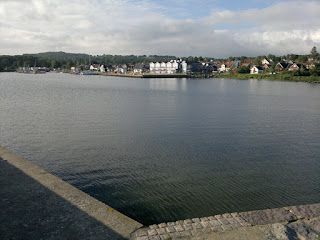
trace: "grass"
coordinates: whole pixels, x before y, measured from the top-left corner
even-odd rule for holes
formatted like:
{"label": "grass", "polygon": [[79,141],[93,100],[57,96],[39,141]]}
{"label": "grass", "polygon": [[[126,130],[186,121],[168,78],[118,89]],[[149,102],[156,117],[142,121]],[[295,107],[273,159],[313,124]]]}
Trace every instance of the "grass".
{"label": "grass", "polygon": [[285,81],[304,82],[308,82],[313,83],[317,82],[320,83],[320,76],[292,76],[291,74],[287,74],[285,73],[283,74],[234,74],[220,75],[216,75],[217,78],[224,78],[241,79],[245,80],[246,79],[263,79],[274,80]]}

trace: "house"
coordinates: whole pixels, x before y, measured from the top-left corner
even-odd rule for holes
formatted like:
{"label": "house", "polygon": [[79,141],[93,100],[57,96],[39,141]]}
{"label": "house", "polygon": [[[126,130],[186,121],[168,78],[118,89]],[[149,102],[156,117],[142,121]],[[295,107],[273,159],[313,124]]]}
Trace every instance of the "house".
{"label": "house", "polygon": [[159,73],[166,74],[173,74],[183,72],[181,73],[186,73],[187,71],[187,64],[185,61],[179,60],[172,60],[166,63],[164,62],[161,63],[157,62],[156,63],[152,62],[149,64],[151,73],[156,73],[161,74]]}
{"label": "house", "polygon": [[93,71],[99,71],[100,69],[100,65],[98,64],[94,64],[90,66],[90,70]]}
{"label": "house", "polygon": [[147,71],[148,69],[149,71],[149,67],[144,64],[140,63],[139,63],[135,65],[133,69],[133,73],[136,74],[141,74]]}
{"label": "house", "polygon": [[227,62],[219,64],[218,68],[218,72],[226,72],[230,71],[231,67],[232,69],[233,63],[234,62]]}
{"label": "house", "polygon": [[198,73],[212,73],[214,70],[213,66],[210,65],[212,64],[203,64],[199,62],[193,62],[195,63],[190,63],[188,68],[189,68],[190,73],[191,72]]}
{"label": "house", "polygon": [[264,64],[263,63],[262,68],[267,69],[271,68],[270,67],[270,65],[268,64]]}
{"label": "house", "polygon": [[280,63],[280,62],[276,64],[275,68],[281,70],[279,71],[283,71],[286,70],[289,65],[288,63]]}
{"label": "house", "polygon": [[100,72],[105,72],[105,68],[104,65],[101,65],[100,68]]}
{"label": "house", "polygon": [[250,74],[263,74],[264,72],[263,68],[259,66],[253,66],[250,70]]}
{"label": "house", "polygon": [[264,64],[270,65],[271,63],[271,61],[266,59],[267,58],[265,58],[261,60],[262,65],[266,65]]}
{"label": "house", "polygon": [[288,71],[299,70],[301,68],[301,64],[299,64],[293,63],[288,69]]}

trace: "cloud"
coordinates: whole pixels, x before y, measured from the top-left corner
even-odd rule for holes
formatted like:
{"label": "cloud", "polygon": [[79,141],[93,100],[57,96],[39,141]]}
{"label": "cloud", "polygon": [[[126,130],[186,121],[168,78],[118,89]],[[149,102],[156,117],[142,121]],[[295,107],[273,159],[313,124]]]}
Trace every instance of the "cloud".
{"label": "cloud", "polygon": [[[276,3],[263,9],[251,9],[238,11],[222,10],[212,10],[210,15],[199,17],[178,18],[173,14],[168,14],[170,8],[148,0],[105,0],[81,1],[71,0],[67,1],[53,0],[8,1],[0,0],[0,54],[19,54],[29,52],[55,51],[82,52],[93,54],[166,54],[180,56],[203,56],[222,57],[246,55],[251,56],[266,54],[308,53],[312,47],[320,45],[320,20],[318,16],[320,9],[320,1],[289,1]],[[175,0],[175,6],[180,2],[191,4],[191,0]],[[183,7],[181,11],[178,15],[183,15]]]}

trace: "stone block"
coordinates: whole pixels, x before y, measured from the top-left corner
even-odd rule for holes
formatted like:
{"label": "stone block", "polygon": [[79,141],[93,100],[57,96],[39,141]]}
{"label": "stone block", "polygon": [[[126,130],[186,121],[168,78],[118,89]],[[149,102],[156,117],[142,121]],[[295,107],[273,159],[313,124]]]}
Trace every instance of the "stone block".
{"label": "stone block", "polygon": [[214,226],[221,226],[222,224],[217,220],[213,220],[209,222]]}
{"label": "stone block", "polygon": [[212,230],[214,232],[219,232],[224,230],[220,227],[213,227]]}
{"label": "stone block", "polygon": [[210,220],[206,217],[202,217],[204,218],[200,218],[201,223],[202,222],[206,222]]}
{"label": "stone block", "polygon": [[192,234],[188,231],[182,231],[184,232],[180,232],[180,236],[183,237],[190,237],[191,235]]}
{"label": "stone block", "polygon": [[194,227],[190,224],[187,224],[183,225],[186,231],[187,230],[192,230],[193,228]]}
{"label": "stone block", "polygon": [[182,225],[175,225],[174,227],[177,232],[180,232],[185,230]]}
{"label": "stone block", "polygon": [[230,213],[226,213],[222,215],[224,218],[232,218],[232,215]]}
{"label": "stone block", "polygon": [[167,224],[165,223],[161,223],[157,225],[160,227],[158,228],[163,228],[167,226]]}
{"label": "stone block", "polygon": [[159,233],[157,234],[161,235],[166,234],[166,232],[165,228],[159,228],[155,230]]}
{"label": "stone block", "polygon": [[167,225],[166,230],[168,233],[173,233],[177,231],[173,228],[175,227],[169,226],[168,227]]}
{"label": "stone block", "polygon": [[158,225],[156,224],[152,225],[150,225],[149,228],[152,229],[157,229],[158,227]]}
{"label": "stone block", "polygon": [[180,238],[181,236],[179,232],[173,232],[175,233],[170,233],[170,237],[173,238]]}
{"label": "stone block", "polygon": [[213,226],[208,222],[201,222],[201,223],[205,228],[209,228]]}
{"label": "stone block", "polygon": [[207,218],[211,221],[214,220],[217,220],[215,217],[211,216],[210,216]]}
{"label": "stone block", "polygon": [[200,219],[198,218],[193,218],[192,220],[194,223],[199,222],[200,222]]}
{"label": "stone block", "polygon": [[167,226],[174,226],[175,224],[175,222],[169,222],[168,221]]}
{"label": "stone block", "polygon": [[224,218],[219,218],[221,219],[217,219],[224,225],[226,225],[230,224],[229,221],[228,221]]}
{"label": "stone block", "polygon": [[180,220],[179,220],[175,222],[177,226],[178,225],[183,225],[184,223],[184,221]]}
{"label": "stone block", "polygon": [[137,237],[136,240],[149,240],[149,237],[147,236],[140,236],[142,237]]}
{"label": "stone block", "polygon": [[161,240],[160,236],[149,236],[149,240]]}
{"label": "stone block", "polygon": [[134,234],[138,237],[147,236],[148,234],[146,230],[140,230],[138,231]]}
{"label": "stone block", "polygon": [[204,233],[200,230],[192,230],[191,233],[192,236],[196,237],[201,235]]}
{"label": "stone block", "polygon": [[234,218],[228,218],[227,220],[232,224],[238,224],[238,220],[237,222]]}
{"label": "stone block", "polygon": [[221,226],[223,230],[232,230],[233,229],[231,225],[223,225]]}
{"label": "stone block", "polygon": [[194,223],[192,225],[194,229],[202,229],[203,228],[201,224],[198,222]]}
{"label": "stone block", "polygon": [[160,235],[160,239],[163,240],[168,240],[172,238],[167,234],[163,235]]}
{"label": "stone block", "polygon": [[231,213],[232,217],[236,218],[240,216],[239,215],[236,211],[235,213]]}
{"label": "stone block", "polygon": [[157,235],[158,233],[155,229],[151,229],[149,230],[148,231],[148,235],[151,236]]}
{"label": "stone block", "polygon": [[286,207],[286,209],[291,210],[289,211],[296,215],[297,215],[302,218],[312,218],[320,216],[320,204],[312,204],[312,205],[294,206]]}
{"label": "stone block", "polygon": [[297,220],[297,217],[288,210],[284,208],[280,208],[276,209],[258,210],[255,211],[245,212],[240,213],[240,216],[244,218],[247,222],[253,225],[262,225],[276,223],[285,222],[289,222],[295,220]]}
{"label": "stone block", "polygon": [[184,219],[184,224],[190,224],[194,222],[190,219],[186,219],[185,221]]}

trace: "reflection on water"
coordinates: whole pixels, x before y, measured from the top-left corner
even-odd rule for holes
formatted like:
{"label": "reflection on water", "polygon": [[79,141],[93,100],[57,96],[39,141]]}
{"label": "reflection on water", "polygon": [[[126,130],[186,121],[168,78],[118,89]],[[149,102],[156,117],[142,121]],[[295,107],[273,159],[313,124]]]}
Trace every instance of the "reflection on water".
{"label": "reflection on water", "polygon": [[173,79],[157,78],[155,79],[149,79],[150,89],[155,90],[177,91],[185,91],[187,86],[187,82],[186,78],[177,79],[171,78]]}
{"label": "reflection on water", "polygon": [[320,182],[319,168],[320,144],[320,85],[300,83],[254,80],[210,79],[138,79],[60,74],[30,75],[1,72],[0,77],[0,133],[0,144],[21,155],[118,210],[145,224],[212,215],[225,212],[242,211],[318,202],[320,198],[319,186]]}

